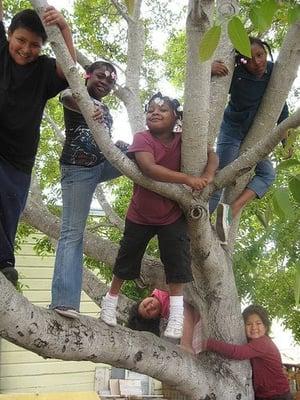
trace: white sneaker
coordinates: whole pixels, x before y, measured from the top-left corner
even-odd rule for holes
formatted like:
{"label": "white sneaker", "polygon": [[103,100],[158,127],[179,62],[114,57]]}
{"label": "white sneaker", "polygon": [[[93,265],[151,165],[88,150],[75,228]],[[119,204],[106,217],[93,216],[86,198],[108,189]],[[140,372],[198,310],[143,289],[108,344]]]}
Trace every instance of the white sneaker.
{"label": "white sneaker", "polygon": [[170,338],[176,339],[180,339],[182,337],[183,331],[183,316],[181,315],[177,316],[170,316],[169,319],[166,329],[164,333],[164,336]]}
{"label": "white sneaker", "polygon": [[220,203],[217,208],[216,229],[218,235],[221,243],[227,245],[228,241],[228,236],[231,224],[232,224],[232,217],[231,208],[228,204],[222,203]]}
{"label": "white sneaker", "polygon": [[77,319],[80,317],[80,313],[76,311],[76,310],[72,308],[68,308],[63,306],[59,306],[55,308],[54,307],[54,312],[55,311],[60,315],[68,318]]}
{"label": "white sneaker", "polygon": [[101,305],[101,309],[100,318],[107,324],[111,326],[117,326],[116,311],[118,301],[118,297],[112,298],[111,296],[107,297],[107,294],[103,299]]}

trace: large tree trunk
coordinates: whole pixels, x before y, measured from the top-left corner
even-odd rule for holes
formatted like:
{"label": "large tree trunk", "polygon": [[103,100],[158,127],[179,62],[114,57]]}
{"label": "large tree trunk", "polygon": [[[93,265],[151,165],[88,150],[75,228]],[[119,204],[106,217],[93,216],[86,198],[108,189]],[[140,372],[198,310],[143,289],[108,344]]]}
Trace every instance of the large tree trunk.
{"label": "large tree trunk", "polygon": [[[100,321],[84,316],[78,321],[71,321],[57,316],[54,312],[33,306],[10,285],[0,273],[0,335],[8,340],[43,356],[68,360],[85,360],[100,362],[141,372],[157,378],[188,395],[194,400],[209,399],[231,400],[236,399],[253,400],[250,363],[230,361],[214,354],[205,354],[195,357],[182,351],[175,345],[148,333],[135,332],[120,326],[112,328]],[[131,161],[115,148],[108,135],[91,117],[93,108],[83,83],[56,28],[50,28],[47,32],[58,61],[61,65],[80,108],[94,135],[96,141],[108,160],[134,181],[158,193],[177,201],[183,209],[189,222],[193,263],[194,282],[188,285],[185,292],[186,299],[200,312],[203,323],[203,334],[236,343],[245,343],[244,330],[232,266],[233,239],[229,248],[222,247],[210,222],[208,211],[208,199],[213,190],[227,186],[271,151],[280,140],[283,131],[280,127],[267,135],[265,140],[235,161],[236,168],[228,167],[218,173],[214,181],[202,193],[194,193],[181,185],[165,184],[145,178]],[[184,131],[182,157],[183,169],[190,173],[201,173],[206,163],[207,155],[207,143],[212,143],[219,125],[230,80],[226,79],[210,86],[210,63],[200,64],[198,60],[199,41],[209,25],[214,6],[213,0],[190,0],[187,21],[188,55],[185,89]],[[128,114],[136,116],[130,121],[134,129],[140,129],[142,122],[138,82],[143,50],[143,36],[133,45],[142,31],[139,18],[141,1],[136,1],[134,16],[127,15],[119,2],[115,0],[114,4],[128,21],[131,60],[126,71],[126,87],[118,89],[129,108],[135,108]],[[59,233],[59,219],[50,214],[42,204],[36,204],[34,196],[29,199],[24,216],[26,221],[57,240]],[[85,238],[85,253],[112,266],[117,250],[116,245],[87,232]],[[272,81],[272,89],[281,93],[275,112],[271,113],[270,95],[265,99],[266,131],[270,132],[292,82],[292,77],[287,84],[282,80]],[[165,283],[161,263],[145,256],[142,275],[143,282],[151,286],[162,287]],[[293,60],[289,66],[289,76],[293,77],[299,63],[299,23],[289,31],[289,43],[285,42],[282,51],[298,49],[293,54]],[[85,272],[84,288],[88,292],[99,291],[103,296],[105,289],[89,272]],[[218,0],[218,10],[222,15],[234,13],[237,6],[236,1]],[[284,122],[284,128],[299,125],[299,115]],[[31,0],[34,7],[41,13],[45,1]],[[128,302],[123,298],[120,309],[124,319]],[[280,75],[285,67],[279,63],[276,69]],[[225,37],[223,43],[229,54],[230,46]],[[93,298],[99,303],[99,293]],[[215,103],[213,114],[210,101]],[[216,92],[223,96],[218,99]]]}

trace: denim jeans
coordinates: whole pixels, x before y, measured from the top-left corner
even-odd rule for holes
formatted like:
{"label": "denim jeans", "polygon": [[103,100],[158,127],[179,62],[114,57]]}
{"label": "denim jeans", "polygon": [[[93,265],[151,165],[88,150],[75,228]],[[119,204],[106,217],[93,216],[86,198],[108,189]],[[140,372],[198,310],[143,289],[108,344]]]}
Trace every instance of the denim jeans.
{"label": "denim jeans", "polygon": [[[257,163],[255,170],[255,175],[248,184],[247,187],[256,193],[257,197],[260,198],[264,195],[275,179],[275,172],[271,161],[267,158]],[[217,148],[216,152],[219,157],[219,169],[221,169],[233,161],[238,158],[241,145],[243,139],[232,137],[234,136],[226,135],[221,133],[218,139]],[[210,199],[209,204],[210,214],[214,211],[219,203],[222,192],[222,190],[213,193]]]}
{"label": "denim jeans", "polygon": [[14,246],[15,239],[19,218],[25,206],[29,189],[31,176],[17,169],[7,162],[0,158],[0,240],[0,268],[11,267],[15,267]]}
{"label": "denim jeans", "polygon": [[83,247],[83,235],[93,195],[98,184],[112,179],[121,176],[121,172],[116,169],[106,160],[101,163],[93,167],[84,167],[73,165],[61,165],[61,180],[63,207],[62,214],[62,222],[61,231],[56,254],[54,273],[52,284],[52,300],[50,308],[54,308],[58,306],[64,306],[68,308],[73,308],[79,311],[82,281]]}

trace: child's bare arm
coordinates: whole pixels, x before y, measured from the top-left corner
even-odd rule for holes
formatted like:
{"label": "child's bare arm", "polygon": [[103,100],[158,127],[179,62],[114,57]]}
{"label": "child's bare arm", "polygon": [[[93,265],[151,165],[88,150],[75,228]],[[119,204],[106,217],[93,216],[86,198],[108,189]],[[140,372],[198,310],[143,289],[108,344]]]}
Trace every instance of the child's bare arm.
{"label": "child's bare arm", "polygon": [[[61,13],[52,6],[46,7],[43,17],[43,21],[46,26],[54,25],[58,26],[61,32],[72,58],[76,63],[76,52],[73,44],[72,35],[69,27],[66,21]],[[65,78],[64,74],[60,66],[57,63],[57,73],[61,78]]]}
{"label": "child's bare arm", "polygon": [[[75,112],[81,113],[77,103],[73,97],[70,89],[67,89],[60,93],[60,100],[64,107]],[[96,121],[102,122],[103,116],[102,112],[98,105],[95,104],[94,107],[93,119]]]}
{"label": "child's bare arm", "polygon": [[188,175],[178,171],[171,170],[167,168],[160,165],[156,164],[153,156],[150,152],[135,152],[135,158],[139,167],[144,175],[155,180],[163,182],[176,183],[185,184],[196,190],[202,190],[204,186],[201,178],[199,177]]}
{"label": "child's bare arm", "polygon": [[207,179],[207,183],[211,183],[214,177],[219,164],[219,159],[217,155],[211,147],[209,147],[208,150],[208,155],[207,164],[202,175],[202,177],[206,178]]}
{"label": "child's bare arm", "polygon": [[226,76],[228,73],[229,72],[228,69],[222,60],[214,60],[211,66],[211,75],[214,76]]}

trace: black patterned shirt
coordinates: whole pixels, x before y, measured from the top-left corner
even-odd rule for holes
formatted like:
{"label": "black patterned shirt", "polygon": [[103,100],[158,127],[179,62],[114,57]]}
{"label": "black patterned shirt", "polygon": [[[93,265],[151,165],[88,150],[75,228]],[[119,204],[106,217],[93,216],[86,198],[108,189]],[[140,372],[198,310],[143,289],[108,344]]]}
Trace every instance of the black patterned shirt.
{"label": "black patterned shirt", "polygon": [[[65,131],[66,137],[60,161],[63,164],[91,167],[103,162],[105,158],[95,141],[91,132],[82,114],[71,110],[64,106],[63,108],[64,112]],[[113,120],[111,115],[107,106],[98,100],[92,99],[101,109],[103,117],[102,121],[111,136],[111,131]],[[70,89],[66,89],[62,94],[64,95],[68,91],[71,93]]]}

